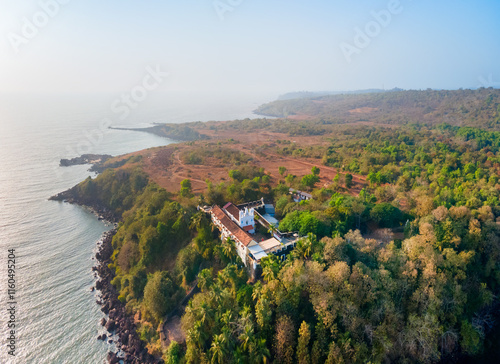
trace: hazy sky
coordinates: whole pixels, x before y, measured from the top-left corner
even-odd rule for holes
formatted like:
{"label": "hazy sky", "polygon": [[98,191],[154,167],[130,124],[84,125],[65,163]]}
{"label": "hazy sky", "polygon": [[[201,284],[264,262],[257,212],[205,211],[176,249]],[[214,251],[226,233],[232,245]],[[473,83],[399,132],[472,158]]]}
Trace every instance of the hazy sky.
{"label": "hazy sky", "polygon": [[372,1],[354,0],[160,0],[139,1],[125,0],[0,0],[0,92],[118,92],[129,89],[142,80],[149,65],[170,73],[163,86],[171,91],[230,93],[284,92],[306,90],[348,90],[372,88],[467,88],[481,85],[500,87],[500,0],[376,0]]}

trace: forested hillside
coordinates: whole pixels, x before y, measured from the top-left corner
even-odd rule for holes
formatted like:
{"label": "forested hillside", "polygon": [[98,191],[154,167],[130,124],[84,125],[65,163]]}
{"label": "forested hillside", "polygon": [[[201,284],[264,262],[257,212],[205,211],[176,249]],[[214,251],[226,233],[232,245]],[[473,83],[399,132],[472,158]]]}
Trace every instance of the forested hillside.
{"label": "forested hillside", "polygon": [[[138,319],[138,331],[152,353],[170,363],[349,363],[494,362],[500,353],[500,301],[500,132],[494,130],[498,121],[498,90],[474,91],[435,91],[364,95],[334,96],[348,107],[360,107],[359,99],[373,100],[364,106],[390,109],[413,121],[425,107],[440,118],[423,119],[403,126],[375,114],[371,125],[328,122],[324,120],[261,119],[197,125],[198,131],[212,139],[142,152],[143,157],[134,157],[123,163],[106,162],[115,167],[69,191],[76,200],[106,207],[122,219],[113,241],[114,252],[110,266],[116,276],[113,282],[129,312]],[[230,240],[221,242],[207,215],[195,206],[246,202],[262,198],[274,203],[281,231],[298,231],[302,238],[284,262],[272,255],[262,261],[262,279],[251,280]],[[170,325],[173,311],[181,315],[182,340],[165,340],[164,324]],[[288,188],[309,192],[313,197],[310,201],[294,202]],[[194,194],[191,176],[206,167],[205,181],[195,180],[205,187]],[[170,179],[162,179],[162,172],[187,176],[173,188]],[[342,112],[326,102],[323,109],[334,121]],[[200,291],[180,305],[194,286]],[[434,124],[445,116],[451,122]],[[465,125],[453,118],[460,114]]]}
{"label": "forested hillside", "polygon": [[256,110],[257,114],[279,117],[289,117],[299,119],[311,119],[336,124],[363,122],[396,125],[416,123],[434,124],[447,123],[457,126],[467,125],[494,130],[500,130],[500,89],[482,88],[475,90],[450,90],[401,91],[377,93],[332,95],[300,99],[282,100],[275,101],[261,106]]}

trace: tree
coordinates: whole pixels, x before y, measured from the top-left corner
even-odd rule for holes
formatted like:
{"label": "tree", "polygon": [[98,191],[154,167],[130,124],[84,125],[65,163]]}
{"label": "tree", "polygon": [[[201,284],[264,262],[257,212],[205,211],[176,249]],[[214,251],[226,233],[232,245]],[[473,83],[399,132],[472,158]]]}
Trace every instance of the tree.
{"label": "tree", "polygon": [[301,181],[302,185],[306,186],[304,187],[314,188],[315,185],[318,181],[319,183],[319,177],[316,175],[312,174],[308,174],[303,177]]}
{"label": "tree", "polygon": [[117,262],[121,269],[128,273],[131,267],[135,266],[139,259],[140,254],[139,253],[139,249],[137,243],[131,241],[127,241],[121,248],[117,258]]}
{"label": "tree", "polygon": [[308,238],[303,238],[298,241],[296,246],[294,249],[294,253],[298,258],[307,259],[311,254],[313,243],[313,239],[315,239],[311,236],[306,237]]}
{"label": "tree", "polygon": [[461,343],[462,349],[467,353],[471,355],[475,355],[481,351],[483,346],[482,339],[479,332],[466,320],[462,320],[461,333],[462,338]]}
{"label": "tree", "polygon": [[210,349],[210,353],[212,354],[211,364],[222,364],[224,363],[224,359],[227,353],[226,352],[224,348],[224,338],[223,334],[219,334],[214,336]]}
{"label": "tree", "polygon": [[203,269],[198,275],[198,286],[202,292],[203,292],[211,287],[214,282],[213,275],[213,268],[209,268],[211,269]]}
{"label": "tree", "polygon": [[222,246],[222,251],[224,255],[230,262],[234,262],[236,259],[237,255],[236,248],[234,240],[229,237],[228,237],[223,241]]}
{"label": "tree", "polygon": [[375,184],[377,181],[377,177],[375,173],[371,172],[367,175],[367,180],[368,180],[370,184]]}
{"label": "tree", "polygon": [[274,345],[275,357],[277,362],[287,364],[292,364],[294,355],[294,326],[292,320],[287,316],[283,316],[278,319],[276,326],[275,340]]}
{"label": "tree", "polygon": [[345,362],[343,358],[342,353],[340,349],[334,341],[333,340],[329,346],[329,350],[327,359],[326,364],[344,364]]}
{"label": "tree", "polygon": [[283,166],[281,166],[277,169],[279,170],[279,174],[282,176],[284,176],[286,174],[287,170],[287,168]]}
{"label": "tree", "polygon": [[155,320],[160,321],[166,313],[173,309],[176,303],[176,298],[178,295],[178,289],[166,271],[158,271],[148,277],[148,281],[144,290],[144,303],[146,308],[151,314]]}
{"label": "tree", "polygon": [[388,203],[381,203],[376,205],[375,205],[371,211],[370,215],[372,219],[376,221],[381,227],[386,227],[391,228],[398,225],[403,219],[403,215],[401,211],[397,208]]}
{"label": "tree", "polygon": [[353,176],[349,173],[345,175],[345,186],[348,190],[349,189],[352,187],[353,183],[352,180],[353,182]]}
{"label": "tree", "polygon": [[191,181],[188,179],[184,179],[180,184],[181,186],[180,195],[183,197],[192,197],[192,188]]}
{"label": "tree", "polygon": [[238,338],[240,340],[242,349],[245,351],[249,350],[250,344],[254,337],[254,333],[253,324],[250,320],[247,324],[243,324],[243,329]]}
{"label": "tree", "polygon": [[277,256],[273,254],[271,254],[266,257],[262,258],[261,262],[262,270],[263,268],[263,272],[262,274],[264,279],[268,282],[277,278],[277,274],[278,274],[280,268],[279,265],[279,261]]}
{"label": "tree", "polygon": [[271,325],[273,312],[270,301],[262,295],[255,305],[255,314],[257,323],[261,333],[265,334],[270,332],[272,327]]}
{"label": "tree", "polygon": [[320,174],[320,170],[317,166],[313,166],[311,170],[311,171],[314,176],[318,176]]}
{"label": "tree", "polygon": [[130,284],[131,290],[135,298],[139,299],[143,297],[144,291],[144,289],[147,283],[148,279],[146,272],[144,268],[141,268],[134,274],[130,280]]}
{"label": "tree", "polygon": [[259,364],[264,363],[262,364],[267,364],[270,356],[269,348],[268,350],[266,343],[266,340],[262,338],[254,338],[251,343],[250,348],[250,359],[252,363]]}
{"label": "tree", "polygon": [[297,360],[299,364],[310,364],[310,359],[309,348],[308,348],[311,335],[308,324],[304,320],[301,325],[299,330],[299,334],[297,350]]}
{"label": "tree", "polygon": [[230,170],[229,173],[229,177],[234,180],[237,181],[241,181],[243,178],[242,173],[238,170]]}
{"label": "tree", "polygon": [[292,185],[296,178],[296,176],[292,174],[288,174],[285,178],[285,182],[290,186]]}
{"label": "tree", "polygon": [[317,235],[320,233],[322,226],[322,222],[314,215],[308,211],[293,211],[285,216],[285,217],[280,223],[278,228],[282,231],[286,231],[291,232],[298,231],[300,235],[304,236],[310,233]]}
{"label": "tree", "polygon": [[361,225],[361,218],[365,211],[366,211],[366,206],[359,200],[361,199],[358,199],[354,200],[351,206],[352,211],[357,218],[357,229],[360,229]]}
{"label": "tree", "polygon": [[165,364],[176,364],[180,363],[182,350],[181,346],[175,341],[172,341],[164,358],[165,358]]}

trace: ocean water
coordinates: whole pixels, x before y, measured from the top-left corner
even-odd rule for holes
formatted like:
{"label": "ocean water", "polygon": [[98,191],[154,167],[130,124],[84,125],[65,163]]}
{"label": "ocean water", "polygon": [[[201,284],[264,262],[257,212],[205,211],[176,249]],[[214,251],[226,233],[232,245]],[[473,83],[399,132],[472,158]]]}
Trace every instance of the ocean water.
{"label": "ocean water", "polygon": [[[248,97],[244,100],[210,99],[170,94],[136,107],[127,119],[121,120],[111,112],[109,106],[113,100],[112,96],[24,96],[0,95],[0,363],[104,363],[107,353],[113,346],[95,339],[103,330],[98,323],[103,316],[96,302],[96,293],[89,291],[95,282],[91,269],[94,264],[93,256],[98,238],[111,228],[81,207],[47,200],[50,196],[69,188],[91,175],[87,166],[59,167],[59,159],[74,157],[82,153],[93,153],[117,155],[174,142],[151,134],[129,131],[100,129],[101,120],[107,116],[114,126],[139,127],[154,122],[176,122],[222,120],[251,117],[253,109],[266,100]],[[15,249],[16,310],[15,317],[16,357],[8,355],[9,319],[8,307],[7,274],[8,249]]]}

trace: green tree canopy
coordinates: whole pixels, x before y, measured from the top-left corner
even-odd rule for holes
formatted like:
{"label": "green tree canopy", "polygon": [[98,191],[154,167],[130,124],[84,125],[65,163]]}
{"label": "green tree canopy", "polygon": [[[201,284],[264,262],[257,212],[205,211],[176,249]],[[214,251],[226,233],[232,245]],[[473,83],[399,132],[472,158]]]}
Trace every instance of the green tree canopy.
{"label": "green tree canopy", "polygon": [[144,290],[144,304],[146,308],[152,315],[156,321],[160,321],[165,314],[172,310],[176,303],[176,297],[178,296],[179,290],[166,271],[159,271],[148,276],[148,281]]}

